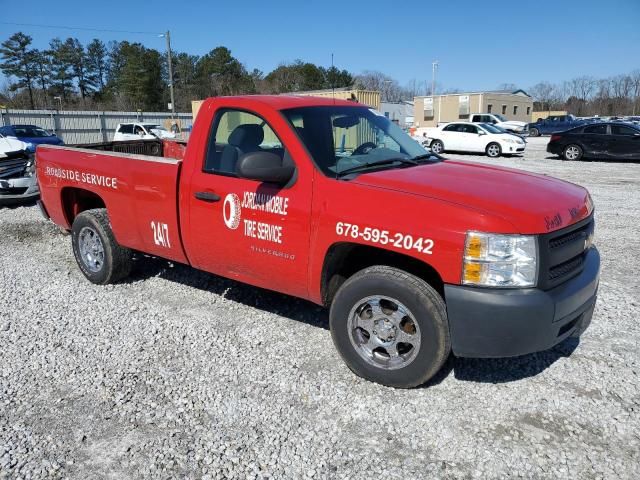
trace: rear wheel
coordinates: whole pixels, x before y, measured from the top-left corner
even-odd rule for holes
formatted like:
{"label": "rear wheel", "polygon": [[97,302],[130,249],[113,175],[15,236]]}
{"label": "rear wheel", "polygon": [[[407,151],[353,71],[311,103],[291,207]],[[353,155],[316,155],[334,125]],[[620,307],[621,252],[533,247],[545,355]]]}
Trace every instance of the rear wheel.
{"label": "rear wheel", "polygon": [[533,137],[537,137],[540,136],[540,133],[538,129],[536,128],[530,128],[529,131],[529,135]]}
{"label": "rear wheel", "polygon": [[92,283],[101,284],[113,283],[129,275],[133,263],[131,250],[120,246],[116,241],[110,226],[106,209],[91,209],[81,213],[75,218],[72,228],[72,243],[74,255],[81,271]]}
{"label": "rear wheel", "polygon": [[373,266],[365,269],[350,277],[339,289],[331,305],[330,322],[332,337],[337,349],[348,366],[354,373],[368,380],[392,387],[409,388],[422,384],[438,372],[450,353],[450,339],[445,305],[441,296],[423,280],[401,270],[385,266]]}
{"label": "rear wheel", "polygon": [[563,151],[563,155],[564,159],[571,161],[577,161],[581,159],[583,155],[583,151],[581,147],[575,144],[571,144],[566,146]]}
{"label": "rear wheel", "polygon": [[444,146],[442,141],[438,140],[433,140],[430,146],[432,152],[438,154],[443,153],[444,151]]}
{"label": "rear wheel", "polygon": [[486,151],[486,155],[492,158],[495,158],[500,156],[502,152],[501,153],[501,148],[499,144],[494,142],[493,142],[489,144],[488,144],[485,151]]}

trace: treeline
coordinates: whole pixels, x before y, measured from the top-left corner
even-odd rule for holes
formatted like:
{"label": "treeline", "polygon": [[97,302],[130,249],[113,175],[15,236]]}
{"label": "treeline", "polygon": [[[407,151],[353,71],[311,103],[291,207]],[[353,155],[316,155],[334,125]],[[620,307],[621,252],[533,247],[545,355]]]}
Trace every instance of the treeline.
{"label": "treeline", "polygon": [[[77,38],[53,39],[46,50],[32,48],[32,37],[20,32],[13,35],[0,45],[0,68],[10,80],[5,92],[0,92],[0,102],[15,108],[58,108],[61,104],[64,109],[95,108],[110,110],[166,110],[169,99],[168,63],[166,54],[139,44],[123,41],[105,43],[96,38],[85,46]],[[191,111],[191,100],[210,96],[252,93],[277,93],[330,88],[350,87],[357,81],[353,74],[334,67],[327,68],[298,60],[289,64],[282,64],[267,74],[257,69],[249,70],[224,47],[217,47],[201,57],[175,51],[172,57],[176,110]]]}
{"label": "treeline", "polygon": [[640,115],[640,70],[636,70],[628,74],[618,75],[602,79],[598,79],[588,76],[582,76],[560,83],[541,82],[530,88],[527,92],[535,99],[534,110],[542,111],[555,110],[565,110],[578,116],[590,116],[594,115],[609,116]]}

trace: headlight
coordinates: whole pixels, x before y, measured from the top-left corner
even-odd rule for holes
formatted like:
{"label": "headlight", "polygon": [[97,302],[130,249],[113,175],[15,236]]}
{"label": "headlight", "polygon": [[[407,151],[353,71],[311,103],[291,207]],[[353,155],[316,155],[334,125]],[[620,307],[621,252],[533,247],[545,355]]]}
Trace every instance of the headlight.
{"label": "headlight", "polygon": [[535,236],[519,235],[492,234],[476,232],[468,232],[466,237],[462,283],[468,285],[495,287],[534,287],[537,279],[537,242]]}
{"label": "headlight", "polygon": [[36,167],[35,166],[35,161],[32,159],[31,159],[27,162],[26,166],[25,171],[26,176],[31,176],[35,174]]}
{"label": "headlight", "polygon": [[515,143],[517,142],[513,139],[509,138],[505,138],[504,141],[508,143]]}

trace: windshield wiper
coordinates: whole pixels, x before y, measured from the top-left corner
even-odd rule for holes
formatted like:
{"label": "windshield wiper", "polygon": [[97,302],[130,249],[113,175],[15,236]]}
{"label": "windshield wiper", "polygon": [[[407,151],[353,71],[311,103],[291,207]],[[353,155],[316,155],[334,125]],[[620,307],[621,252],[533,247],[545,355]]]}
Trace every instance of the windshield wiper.
{"label": "windshield wiper", "polygon": [[403,165],[412,166],[418,165],[418,162],[412,159],[406,158],[391,158],[377,161],[364,163],[353,167],[351,167],[336,173],[338,177],[364,169],[380,166],[390,165],[394,163],[399,163]]}
{"label": "windshield wiper", "polygon": [[434,159],[431,161],[440,161],[441,159],[440,157],[433,153],[427,153],[419,155],[418,155],[411,158],[411,160],[415,161],[427,159]]}

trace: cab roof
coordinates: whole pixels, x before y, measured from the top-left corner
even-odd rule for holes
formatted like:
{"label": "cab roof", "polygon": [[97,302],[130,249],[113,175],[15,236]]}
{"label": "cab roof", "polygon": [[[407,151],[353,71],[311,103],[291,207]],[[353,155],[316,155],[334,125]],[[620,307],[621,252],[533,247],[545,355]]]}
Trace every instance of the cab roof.
{"label": "cab roof", "polygon": [[336,99],[329,97],[318,97],[303,95],[243,95],[239,96],[215,97],[207,99],[207,102],[212,102],[216,100],[236,100],[240,102],[258,102],[278,110],[303,107],[320,106],[345,106],[371,108],[367,105],[353,101]]}

